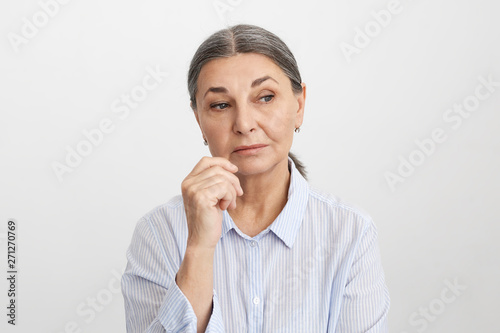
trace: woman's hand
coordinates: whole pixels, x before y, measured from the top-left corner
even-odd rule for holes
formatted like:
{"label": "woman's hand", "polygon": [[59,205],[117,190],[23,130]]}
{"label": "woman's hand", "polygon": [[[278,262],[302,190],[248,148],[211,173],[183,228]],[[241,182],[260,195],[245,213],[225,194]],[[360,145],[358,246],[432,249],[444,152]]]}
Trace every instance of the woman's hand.
{"label": "woman's hand", "polygon": [[236,197],[243,195],[243,191],[240,185],[239,180],[234,174],[239,169],[227,159],[218,157],[203,157],[197,164],[184,180],[181,185],[189,232],[188,237],[188,247],[194,247],[198,249],[214,249],[221,235],[222,217],[223,210],[236,208]]}
{"label": "woman's hand", "polygon": [[221,236],[222,218],[222,211],[231,208],[236,208],[236,197],[243,194],[239,180],[234,174],[239,169],[225,158],[213,157],[203,157],[183,181],[181,186],[188,227],[188,236],[186,252],[176,276],[176,283],[191,304],[197,317],[197,332],[204,332],[208,324],[212,309],[213,275],[213,259],[215,248]]}

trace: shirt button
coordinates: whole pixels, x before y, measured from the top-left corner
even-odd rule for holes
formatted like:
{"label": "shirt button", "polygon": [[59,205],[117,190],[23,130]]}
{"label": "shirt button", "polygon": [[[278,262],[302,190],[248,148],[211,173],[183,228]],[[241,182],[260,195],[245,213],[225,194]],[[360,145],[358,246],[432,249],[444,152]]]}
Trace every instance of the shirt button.
{"label": "shirt button", "polygon": [[256,247],[257,246],[257,242],[255,241],[251,241],[250,244],[251,247]]}
{"label": "shirt button", "polygon": [[253,300],[253,302],[256,306],[257,305],[261,302],[260,301],[259,297],[255,297]]}

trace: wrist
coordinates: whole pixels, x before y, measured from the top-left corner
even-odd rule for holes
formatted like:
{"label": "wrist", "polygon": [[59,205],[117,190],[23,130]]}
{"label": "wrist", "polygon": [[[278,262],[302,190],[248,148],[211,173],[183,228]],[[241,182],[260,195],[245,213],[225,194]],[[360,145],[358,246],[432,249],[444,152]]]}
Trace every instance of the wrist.
{"label": "wrist", "polygon": [[201,277],[209,275],[212,276],[213,272],[213,262],[215,249],[200,246],[188,245],[183,259],[179,270],[184,277],[188,276],[193,277]]}
{"label": "wrist", "polygon": [[193,256],[200,257],[205,257],[211,255],[213,256],[217,243],[214,244],[210,242],[203,241],[194,237],[189,237],[188,235],[186,250],[186,254],[189,254],[188,253]]}
{"label": "wrist", "polygon": [[206,293],[211,295],[213,286],[213,264],[214,252],[205,250],[198,248],[192,248],[188,247],[187,249],[176,276],[176,282],[179,287],[186,295],[196,290],[195,294]]}

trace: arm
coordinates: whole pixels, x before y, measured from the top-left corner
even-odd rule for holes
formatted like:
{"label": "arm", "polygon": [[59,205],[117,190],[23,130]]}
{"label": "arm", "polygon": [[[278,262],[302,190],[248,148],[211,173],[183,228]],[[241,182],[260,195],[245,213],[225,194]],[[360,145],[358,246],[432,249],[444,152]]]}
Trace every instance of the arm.
{"label": "arm", "polygon": [[199,162],[184,180],[181,185],[188,230],[186,253],[176,277],[177,284],[192,305],[198,321],[197,326],[198,332],[204,332],[209,321],[213,305],[212,297],[213,283],[213,265],[215,248],[221,236],[223,210],[236,207],[236,196],[244,194],[238,179],[233,173],[237,171],[237,167],[224,158],[204,157]]}
{"label": "arm", "polygon": [[[125,303],[126,321],[127,332],[197,332],[197,318],[190,303],[175,282],[175,275],[179,265],[180,255],[173,235],[168,234],[166,244],[162,247],[158,242],[157,237],[158,233],[148,219],[141,219],[135,229],[131,244],[127,252],[128,263],[122,279],[122,291]],[[210,293],[210,307],[209,322],[206,332],[224,332],[222,318],[216,295]]]}
{"label": "arm", "polygon": [[339,314],[337,327],[329,327],[330,332],[344,333],[364,332],[377,333],[387,332],[387,318],[390,302],[388,290],[385,284],[384,277],[379,250],[377,242],[377,234],[375,226],[371,220],[370,220],[361,237],[358,241],[344,292],[343,299]]}
{"label": "arm", "polygon": [[128,332],[224,332],[221,313],[213,286],[213,261],[215,249],[221,234],[222,210],[236,207],[236,196],[243,194],[238,178],[233,174],[238,169],[226,159],[204,157],[182,183],[182,192],[188,230],[187,244],[184,257],[181,255],[171,227],[161,231],[162,240],[160,245],[160,234],[151,222],[143,219],[138,225],[134,234],[132,243],[127,253],[128,263],[126,271],[122,279],[122,288],[125,300]]}
{"label": "arm", "polygon": [[182,290],[186,297],[192,305],[198,321],[198,331],[204,332],[211,316],[213,305],[212,297],[213,283],[213,264],[214,252],[209,250],[206,251],[198,250],[188,247],[180,268],[176,277],[176,282],[180,290]]}

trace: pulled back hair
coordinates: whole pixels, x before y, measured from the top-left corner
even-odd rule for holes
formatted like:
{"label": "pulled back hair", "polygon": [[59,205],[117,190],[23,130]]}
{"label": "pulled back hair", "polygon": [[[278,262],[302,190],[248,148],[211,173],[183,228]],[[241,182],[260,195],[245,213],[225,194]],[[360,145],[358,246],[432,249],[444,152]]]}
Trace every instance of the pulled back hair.
{"label": "pulled back hair", "polygon": [[[198,78],[202,68],[207,62],[219,58],[235,56],[240,53],[256,53],[264,55],[270,58],[276,65],[280,67],[286,76],[290,79],[292,91],[296,94],[301,93],[303,89],[301,85],[302,81],[296,60],[286,44],[276,35],[258,26],[245,24],[240,24],[223,29],[216,32],[209,37],[200,45],[192,59],[188,73],[188,89],[193,110],[197,109],[196,99]],[[306,172],[304,166],[293,153],[289,152],[289,156],[302,176],[306,179]]]}

